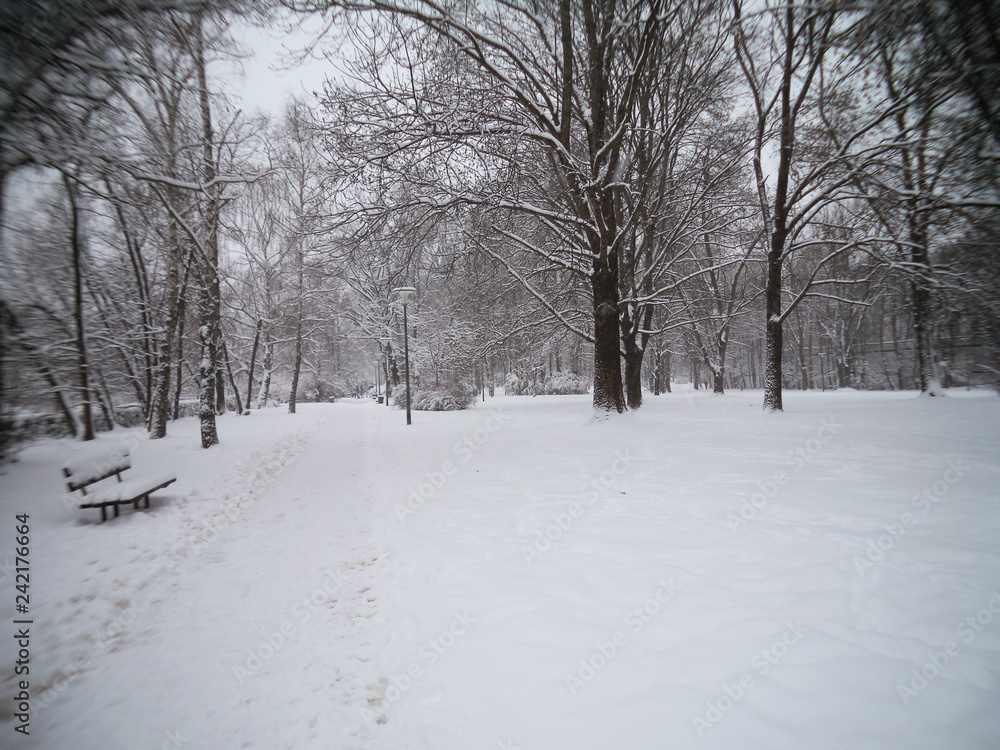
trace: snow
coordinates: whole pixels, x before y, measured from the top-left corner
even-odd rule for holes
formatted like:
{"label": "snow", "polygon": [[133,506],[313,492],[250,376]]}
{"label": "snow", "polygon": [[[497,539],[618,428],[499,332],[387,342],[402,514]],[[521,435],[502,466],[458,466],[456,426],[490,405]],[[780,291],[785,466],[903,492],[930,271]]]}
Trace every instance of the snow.
{"label": "snow", "polygon": [[101,503],[132,500],[147,493],[170,484],[177,478],[173,472],[146,472],[130,476],[121,482],[108,483],[81,499],[82,503]]}
{"label": "snow", "polygon": [[102,478],[110,471],[118,470],[125,471],[131,467],[130,458],[127,451],[117,449],[109,452],[101,451],[93,451],[86,455],[68,460],[63,467],[64,471],[68,473],[68,478],[75,482],[89,482]]}
{"label": "snow", "polygon": [[112,475],[117,472],[124,472],[132,466],[127,450],[115,449],[110,452],[102,452],[81,456],[67,461],[63,467],[63,472],[66,477],[66,481],[76,487],[84,487]]}
{"label": "snow", "polygon": [[[761,392],[713,394],[682,391],[648,398],[640,412],[594,421],[588,396],[497,397],[463,412],[415,413],[408,428],[402,412],[365,401],[299,405],[296,416],[277,408],[218,419],[221,445],[201,451],[195,418],[171,424],[169,437],[153,442],[133,430],[100,436],[97,446],[54,440],[28,447],[0,478],[0,501],[7,518],[28,511],[31,525],[31,735],[3,745],[30,748],[337,748],[350,749],[801,748],[995,748],[1000,734],[997,693],[1000,670],[1000,399],[988,393],[951,393],[962,398],[920,399],[912,393],[784,392],[785,413],[763,413]],[[86,451],[129,447],[135,471],[177,471],[178,482],[152,496],[151,510],[131,510],[105,523],[65,501],[61,466]],[[13,520],[2,542],[4,601],[13,602]],[[13,669],[3,670],[4,732],[13,732]],[[7,637],[3,663],[15,660]]]}

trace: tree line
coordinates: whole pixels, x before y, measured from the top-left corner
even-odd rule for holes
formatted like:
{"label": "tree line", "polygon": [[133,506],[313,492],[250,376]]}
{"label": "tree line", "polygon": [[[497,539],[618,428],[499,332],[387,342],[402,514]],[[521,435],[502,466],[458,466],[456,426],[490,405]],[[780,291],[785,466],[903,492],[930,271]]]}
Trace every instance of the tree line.
{"label": "tree line", "polygon": [[[423,389],[543,383],[562,372],[591,384],[595,408],[611,412],[640,408],[644,390],[660,394],[679,376],[722,393],[728,387],[763,388],[765,409],[781,410],[783,387],[916,387],[933,395],[949,384],[990,381],[1000,374],[996,245],[1000,151],[1000,14],[988,0],[745,2],[741,0],[508,0],[497,2],[418,0],[138,0],[103,2],[9,2],[0,13],[4,78],[0,95],[0,182],[3,204],[0,358],[5,412],[52,403],[68,431],[90,438],[96,423],[142,422],[156,439],[182,413],[198,413],[205,448],[218,441],[214,418],[280,400],[322,399],[363,390],[377,377],[392,386],[401,380],[401,315],[391,290],[413,284],[411,373]],[[281,116],[246,115],[211,71],[218,60],[241,54],[232,29],[248,22],[267,25],[313,13],[327,21],[317,44],[337,71],[316,98],[291,100]],[[13,190],[28,175],[43,187],[30,216]]]}

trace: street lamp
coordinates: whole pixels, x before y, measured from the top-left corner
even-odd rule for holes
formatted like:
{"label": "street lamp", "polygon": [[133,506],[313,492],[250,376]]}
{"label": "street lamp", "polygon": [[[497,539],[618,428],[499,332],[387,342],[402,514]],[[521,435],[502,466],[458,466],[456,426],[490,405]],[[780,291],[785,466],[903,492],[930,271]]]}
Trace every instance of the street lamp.
{"label": "street lamp", "polygon": [[389,406],[390,387],[389,382],[389,365],[388,358],[389,352],[388,347],[391,341],[391,340],[387,335],[383,335],[379,340],[382,349],[385,380],[385,401],[387,406]]}
{"label": "street lamp", "polygon": [[408,334],[407,311],[407,304],[416,296],[417,290],[413,287],[400,287],[393,290],[394,293],[403,306],[404,318],[404,355],[406,371],[406,395],[407,425],[411,425],[411,402],[410,379],[410,365],[408,357]]}

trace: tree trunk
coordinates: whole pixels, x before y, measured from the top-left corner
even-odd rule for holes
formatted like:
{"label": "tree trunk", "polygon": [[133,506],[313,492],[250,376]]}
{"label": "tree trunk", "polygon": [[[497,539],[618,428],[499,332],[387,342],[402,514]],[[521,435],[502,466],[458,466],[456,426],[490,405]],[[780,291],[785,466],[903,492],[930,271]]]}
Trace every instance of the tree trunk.
{"label": "tree trunk", "polygon": [[911,295],[916,346],[918,383],[922,393],[931,396],[943,395],[941,384],[938,377],[933,348],[932,333],[932,315],[930,281],[931,267],[927,249],[928,243],[926,228],[923,224],[917,207],[911,207],[910,212],[910,232],[911,260],[918,268],[917,274],[911,282]]}
{"label": "tree trunk", "polygon": [[238,415],[242,415],[244,412],[241,398],[235,381],[227,346],[223,339],[222,346],[222,353],[229,382],[233,392],[236,405],[236,410]]}
{"label": "tree trunk", "polygon": [[654,349],[653,355],[654,357],[653,363],[652,378],[652,390],[654,396],[660,395],[662,387],[661,383],[662,373],[662,366],[663,352],[657,345]]}
{"label": "tree trunk", "polygon": [[917,369],[919,387],[922,393],[933,396],[939,396],[941,388],[936,376],[934,363],[930,324],[931,320],[930,301],[930,290],[922,280],[917,280],[911,283],[911,290],[913,314],[913,322],[916,341]]}
{"label": "tree trunk", "polygon": [[170,414],[170,390],[173,347],[172,343],[176,336],[178,316],[179,298],[178,292],[179,272],[176,256],[169,261],[166,282],[168,300],[168,314],[162,341],[156,360],[153,391],[151,399],[149,429],[151,440],[165,437],[167,433],[166,425]]}
{"label": "tree trunk", "polygon": [[781,310],[782,262],[781,258],[784,247],[784,233],[775,230],[767,259],[767,278],[765,292],[765,312],[766,316],[765,337],[764,395],[763,408],[769,411],[782,411],[782,359],[783,337],[782,323],[780,319]]}
{"label": "tree trunk", "polygon": [[290,393],[289,398],[288,413],[293,415],[296,411],[297,394],[302,358],[302,314],[300,308],[296,324],[295,352]]}
{"label": "tree trunk", "polygon": [[129,257],[139,299],[139,308],[142,324],[141,350],[143,359],[144,389],[140,387],[138,378],[123,352],[122,358],[128,369],[130,378],[134,379],[139,403],[142,404],[148,427],[150,422],[153,385],[153,376],[155,364],[154,325],[151,316],[151,306],[148,275],[139,245],[136,241],[125,214],[122,203],[117,198],[110,182],[105,178],[105,188],[112,197],[115,210]]}
{"label": "tree trunk", "polygon": [[249,366],[248,379],[246,394],[246,408],[249,413],[251,403],[252,389],[255,369],[259,343],[263,325],[263,320],[258,318],[257,322]]}
{"label": "tree trunk", "polygon": [[182,297],[180,307],[181,312],[176,339],[176,373],[174,389],[172,412],[172,419],[176,420],[180,418],[180,403],[183,385],[184,343],[184,312],[186,305]]}
{"label": "tree trunk", "polygon": [[391,353],[391,343],[386,343],[383,351],[382,364],[384,373],[385,385],[384,387],[386,403],[388,403],[392,392],[392,384],[390,378],[389,365],[389,361]]}
{"label": "tree trunk", "polygon": [[72,257],[74,293],[73,304],[73,311],[80,397],[82,404],[82,440],[87,441],[94,439],[91,396],[86,349],[84,316],[83,311],[83,281],[82,258],[83,252],[79,221],[79,208],[77,200],[76,187],[68,175],[64,175],[63,179],[70,205],[70,240]]}
{"label": "tree trunk", "polygon": [[[216,424],[218,363],[221,326],[221,293],[218,272],[218,187],[207,189],[208,196],[204,202],[203,224],[205,231],[204,256],[201,260],[201,280],[199,314],[199,338],[201,345],[201,358],[199,364],[200,396],[199,414],[201,425],[201,445],[206,449],[219,443]],[[200,12],[195,16],[194,41],[194,61],[197,75],[202,131],[204,183],[210,184],[215,180],[214,145],[204,52],[203,18]]]}
{"label": "tree trunk", "polygon": [[728,332],[729,328],[727,323],[722,328],[716,340],[716,361],[712,368],[713,376],[713,392],[720,395],[724,394],[724,377],[726,369],[726,365],[728,349]]}
{"label": "tree trunk", "polygon": [[216,340],[215,349],[216,349],[215,390],[215,413],[217,417],[226,413],[225,388],[225,376],[223,364],[224,360],[224,354],[222,353],[221,338]]}
{"label": "tree trunk", "polygon": [[265,408],[269,394],[273,353],[273,344],[270,337],[269,329],[264,332],[264,353],[262,378],[257,400],[257,409]]}
{"label": "tree trunk", "polygon": [[[167,433],[167,422],[172,413],[174,420],[179,417],[179,403],[182,375],[180,364],[182,355],[180,344],[183,334],[178,331],[183,328],[187,281],[193,259],[193,253],[188,250],[188,244],[181,241],[181,230],[174,216],[169,215],[167,232],[168,257],[165,295],[168,307],[163,336],[156,357],[153,391],[150,401],[148,424],[151,439],[164,438]],[[178,189],[168,185],[165,189],[166,201],[176,209],[180,205]],[[177,372],[173,409],[171,413],[170,401],[171,371],[176,358]],[[184,268],[184,283],[181,282],[181,266],[183,262]],[[167,171],[168,175],[173,176],[172,164]]]}
{"label": "tree trunk", "polygon": [[51,372],[39,358],[37,364],[39,371],[52,393],[56,403],[57,408],[62,415],[70,433],[74,437],[78,437],[81,431],[81,427],[66,399],[63,388],[59,385],[54,376]]}
{"label": "tree trunk", "polygon": [[186,257],[184,278],[179,291],[179,301],[177,309],[177,316],[175,353],[176,365],[175,389],[173,398],[172,419],[176,420],[180,418],[180,406],[184,377],[183,373],[185,328],[187,307],[187,294],[194,257],[193,253],[189,253]]}
{"label": "tree trunk", "polygon": [[634,410],[640,408],[642,401],[642,385],[641,380],[642,372],[643,350],[625,340],[625,385],[627,404],[628,408]]}
{"label": "tree trunk", "polygon": [[97,378],[100,388],[97,401],[101,409],[102,414],[108,426],[109,431],[114,429],[115,423],[115,412],[111,393],[103,374],[102,370],[98,367],[96,371]]}
{"label": "tree trunk", "polygon": [[392,386],[397,388],[400,384],[400,376],[398,364],[393,352],[390,348],[389,355],[389,361]]}
{"label": "tree trunk", "polygon": [[201,351],[198,373],[199,383],[199,411],[201,442],[203,448],[208,448],[219,443],[216,425],[216,378],[217,368],[216,364],[217,352],[214,342],[213,330],[216,324],[213,288],[218,289],[212,278],[216,276],[214,268],[206,267],[210,264],[205,263],[206,268],[202,269],[202,282],[199,291],[199,340]]}
{"label": "tree trunk", "polygon": [[617,262],[595,263],[592,279],[595,324],[594,335],[594,382],[593,405],[596,409],[620,412],[625,411],[620,350],[620,337],[617,305],[618,301],[618,279]]}
{"label": "tree trunk", "polygon": [[[628,309],[622,312],[621,319],[622,344],[625,354],[625,389],[628,408],[634,410],[640,408],[642,403],[642,364],[649,338],[648,330],[652,327],[653,306],[638,306],[635,312],[635,319],[630,318]],[[652,292],[650,286],[646,293]]]}

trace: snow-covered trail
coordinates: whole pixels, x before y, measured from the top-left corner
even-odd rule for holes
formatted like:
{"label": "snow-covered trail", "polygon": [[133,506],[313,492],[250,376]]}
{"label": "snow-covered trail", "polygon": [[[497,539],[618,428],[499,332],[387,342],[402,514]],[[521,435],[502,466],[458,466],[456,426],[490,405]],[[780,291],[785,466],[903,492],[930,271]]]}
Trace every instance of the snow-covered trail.
{"label": "snow-covered trail", "polygon": [[[48,489],[31,499],[28,487],[56,483],[58,464],[80,444],[43,445],[30,449],[0,482],[0,503],[31,510],[39,554],[39,673],[51,674],[96,633],[122,600],[138,614],[32,722],[33,747],[48,750],[274,748],[305,750],[658,750],[662,748],[746,750],[996,750],[1000,736],[1000,554],[1000,398],[981,394],[943,399],[847,392],[787,394],[788,413],[762,414],[759,394],[675,394],[650,400],[643,410],[602,423],[593,421],[587,397],[499,398],[460,413],[416,413],[409,428],[400,412],[366,402],[309,405],[293,418],[274,410],[222,421],[223,445],[209,452],[197,449],[195,421],[178,422],[171,441],[136,441],[138,465],[179,461],[177,491],[144,511],[101,525],[69,516]],[[192,550],[184,539],[235,502],[237,518]]]}
{"label": "snow-covered trail", "polygon": [[371,642],[364,628],[379,606],[368,594],[373,551],[368,430],[373,411],[349,402],[331,411],[316,429],[307,448],[237,521],[206,543],[202,555],[179,568],[176,575],[150,585],[136,600],[137,619],[123,638],[43,714],[34,729],[44,748],[265,748],[323,746],[351,747],[353,731],[366,728],[356,711],[346,718],[345,709],[363,689],[354,667],[362,668]]}

